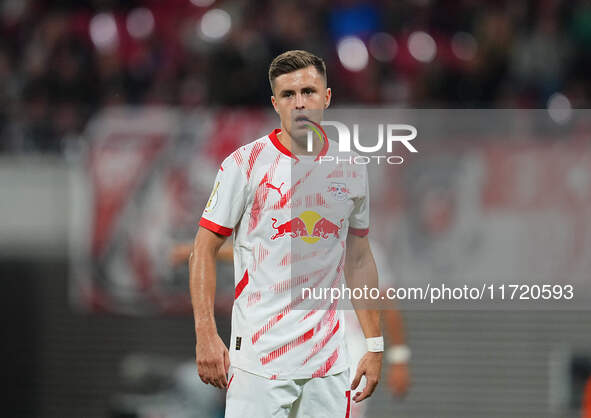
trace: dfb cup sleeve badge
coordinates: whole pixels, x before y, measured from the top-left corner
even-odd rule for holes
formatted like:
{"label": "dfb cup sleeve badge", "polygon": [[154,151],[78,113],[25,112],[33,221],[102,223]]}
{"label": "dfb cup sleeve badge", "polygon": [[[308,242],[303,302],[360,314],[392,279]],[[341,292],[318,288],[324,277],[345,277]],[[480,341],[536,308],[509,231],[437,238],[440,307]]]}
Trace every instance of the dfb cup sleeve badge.
{"label": "dfb cup sleeve badge", "polygon": [[350,191],[345,183],[333,182],[331,182],[330,187],[329,185],[328,190],[331,195],[335,200],[340,201],[346,200],[349,196]]}
{"label": "dfb cup sleeve badge", "polygon": [[205,213],[209,213],[216,207],[218,200],[218,189],[220,184],[219,181],[217,181],[212,192],[208,201],[205,208]]}

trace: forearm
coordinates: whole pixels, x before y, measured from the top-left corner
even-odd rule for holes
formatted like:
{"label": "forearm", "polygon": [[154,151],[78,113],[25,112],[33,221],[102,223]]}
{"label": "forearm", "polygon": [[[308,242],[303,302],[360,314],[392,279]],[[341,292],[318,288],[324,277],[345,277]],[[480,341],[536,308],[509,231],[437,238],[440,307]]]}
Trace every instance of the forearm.
{"label": "forearm", "polygon": [[190,291],[194,317],[196,334],[218,332],[215,321],[214,308],[216,285],[216,258],[217,248],[205,245],[199,241],[199,233],[193,246],[193,251],[189,259],[190,281]]}
{"label": "forearm", "polygon": [[[377,269],[372,255],[369,252],[366,257],[346,264],[345,269],[345,276],[348,286],[352,291],[356,288],[362,289],[367,287],[367,294],[370,294],[371,289],[378,289],[378,282]],[[371,307],[373,301],[369,300],[360,300],[352,297],[352,303],[364,334],[366,338],[377,337],[383,335],[380,326],[380,311]]]}
{"label": "forearm", "polygon": [[356,313],[365,337],[367,338],[378,337],[382,335],[380,327],[380,311],[371,309],[356,309]]}

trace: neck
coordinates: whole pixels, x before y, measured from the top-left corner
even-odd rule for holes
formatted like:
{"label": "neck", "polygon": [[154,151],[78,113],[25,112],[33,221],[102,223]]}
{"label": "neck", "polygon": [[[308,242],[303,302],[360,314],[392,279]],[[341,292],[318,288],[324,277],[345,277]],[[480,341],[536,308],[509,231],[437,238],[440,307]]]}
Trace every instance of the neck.
{"label": "neck", "polygon": [[303,143],[300,143],[296,140],[292,138],[282,125],[281,132],[276,136],[283,146],[285,146],[293,155],[315,155],[319,154],[324,144],[322,140],[315,138],[312,142],[313,147],[312,152],[308,152],[307,147],[307,137],[305,138]]}

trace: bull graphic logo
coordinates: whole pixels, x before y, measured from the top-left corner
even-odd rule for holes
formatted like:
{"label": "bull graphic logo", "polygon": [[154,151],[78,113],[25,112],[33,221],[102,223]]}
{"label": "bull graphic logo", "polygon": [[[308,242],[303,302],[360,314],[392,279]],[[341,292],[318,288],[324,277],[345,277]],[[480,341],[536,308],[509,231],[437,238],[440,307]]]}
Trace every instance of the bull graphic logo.
{"label": "bull graphic logo", "polygon": [[271,237],[272,240],[289,235],[292,238],[299,238],[308,243],[314,243],[321,239],[328,239],[332,236],[338,240],[340,231],[343,226],[344,219],[341,219],[338,225],[332,222],[326,218],[321,216],[317,212],[311,211],[305,211],[298,216],[287,221],[277,226],[277,218],[272,218],[273,222],[272,226],[277,232]]}
{"label": "bull graphic logo", "polygon": [[293,238],[299,237],[308,235],[305,224],[300,218],[296,217],[276,227],[277,218],[272,218],[273,222],[272,227],[277,230],[277,233],[270,238],[273,240],[284,235],[289,234]]}
{"label": "bull graphic logo", "polygon": [[349,195],[349,189],[347,188],[345,183],[331,182],[330,186],[328,187],[328,191],[332,196],[335,200],[340,201],[346,200]]}
{"label": "bull graphic logo", "polygon": [[321,218],[318,222],[315,223],[312,235],[312,237],[320,237],[326,240],[330,235],[334,235],[335,238],[339,238],[339,231],[342,227],[343,219],[340,220],[340,227],[325,218]]}

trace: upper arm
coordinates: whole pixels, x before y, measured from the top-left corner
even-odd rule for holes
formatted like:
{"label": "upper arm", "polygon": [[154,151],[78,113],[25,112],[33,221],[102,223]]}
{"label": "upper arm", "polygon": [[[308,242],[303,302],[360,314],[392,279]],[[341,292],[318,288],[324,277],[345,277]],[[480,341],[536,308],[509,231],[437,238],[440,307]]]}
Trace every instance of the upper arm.
{"label": "upper arm", "polygon": [[196,235],[194,244],[194,248],[200,250],[213,250],[215,254],[221,247],[224,243],[227,238],[227,236],[214,232],[208,229],[203,227],[199,227]]}
{"label": "upper arm", "polygon": [[225,159],[220,168],[216,177],[211,195],[203,212],[199,225],[203,228],[220,235],[225,236],[230,236],[241,218],[245,210],[247,198],[247,181],[242,169],[231,155]]}

